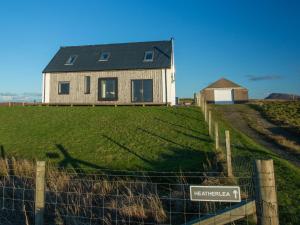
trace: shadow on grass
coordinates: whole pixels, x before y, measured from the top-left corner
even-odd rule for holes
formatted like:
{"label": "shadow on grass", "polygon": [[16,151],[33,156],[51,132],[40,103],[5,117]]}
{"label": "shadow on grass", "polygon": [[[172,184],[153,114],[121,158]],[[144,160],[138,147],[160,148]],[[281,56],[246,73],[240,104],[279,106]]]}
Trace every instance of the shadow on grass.
{"label": "shadow on grass", "polygon": [[175,131],[179,134],[183,135],[190,138],[195,139],[198,141],[210,143],[212,143],[212,140],[208,139],[209,138],[204,138],[190,134],[176,129],[173,130]]}
{"label": "shadow on grass", "polygon": [[152,162],[138,154],[124,145],[120,143],[112,138],[107,136],[108,135],[101,135],[105,138],[119,147],[124,150],[131,154],[132,154],[143,161],[147,163],[151,164]]}
{"label": "shadow on grass", "polygon": [[4,146],[2,145],[0,145],[1,156],[4,160],[6,158],[5,149],[4,151]]}
{"label": "shadow on grass", "polygon": [[186,130],[188,130],[199,134],[204,136],[208,136],[208,133],[207,135],[202,133],[201,131],[200,133],[200,131],[189,128],[186,127],[181,125],[177,124],[167,121],[163,120],[159,118],[154,118],[156,121],[166,124],[170,126],[172,126],[185,129]]}
{"label": "shadow on grass", "polygon": [[94,169],[104,169],[104,168],[92,163],[79,159],[77,159],[70,155],[70,154],[66,148],[61,144],[55,144],[56,148],[61,152],[64,158],[58,163],[58,166],[62,168],[66,168],[70,166],[77,172],[82,172],[82,170],[81,166],[85,166]]}

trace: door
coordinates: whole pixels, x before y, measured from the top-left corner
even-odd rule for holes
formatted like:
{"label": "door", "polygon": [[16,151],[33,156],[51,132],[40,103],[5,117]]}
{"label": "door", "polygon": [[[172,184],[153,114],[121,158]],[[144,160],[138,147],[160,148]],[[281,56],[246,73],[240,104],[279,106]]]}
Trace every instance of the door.
{"label": "door", "polygon": [[224,104],[233,103],[233,90],[231,89],[215,89],[214,92],[214,99],[215,103]]}

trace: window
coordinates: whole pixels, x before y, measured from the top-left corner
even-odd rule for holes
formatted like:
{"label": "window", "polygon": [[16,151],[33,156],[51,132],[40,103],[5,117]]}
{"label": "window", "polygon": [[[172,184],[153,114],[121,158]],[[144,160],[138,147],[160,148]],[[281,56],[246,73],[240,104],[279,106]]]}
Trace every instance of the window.
{"label": "window", "polygon": [[144,57],[144,61],[147,62],[152,62],[154,57],[154,52],[152,51],[146,51]]}
{"label": "window", "polygon": [[113,101],[118,99],[118,82],[117,78],[99,78],[98,83],[99,90],[98,93],[98,98],[100,102],[100,100],[109,101]]}
{"label": "window", "polygon": [[84,79],[84,93],[86,94],[90,94],[90,76],[85,76]]}
{"label": "window", "polygon": [[131,81],[132,95],[132,102],[153,102],[153,80],[133,80]]}
{"label": "window", "polygon": [[108,52],[102,52],[100,56],[99,62],[100,61],[108,61],[108,60],[110,57],[110,53]]}
{"label": "window", "polygon": [[66,62],[65,65],[73,65],[75,62],[77,58],[77,55],[71,55]]}
{"label": "window", "polygon": [[70,91],[70,82],[65,81],[61,81],[60,83],[59,81],[58,88],[58,94],[63,95],[68,95]]}

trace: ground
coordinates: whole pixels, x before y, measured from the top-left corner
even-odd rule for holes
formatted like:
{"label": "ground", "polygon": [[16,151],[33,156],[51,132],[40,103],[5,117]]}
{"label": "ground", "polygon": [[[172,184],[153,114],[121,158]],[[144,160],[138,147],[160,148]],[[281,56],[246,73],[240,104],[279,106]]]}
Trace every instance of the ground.
{"label": "ground", "polygon": [[[0,107],[0,145],[2,155],[8,155],[23,158],[50,160],[62,166],[116,169],[174,171],[182,170],[191,171],[210,171],[214,169],[215,158],[214,143],[208,135],[207,126],[204,122],[200,108],[194,107],[61,107],[33,106],[29,107],[15,106],[17,107]],[[259,142],[260,137],[251,137],[243,127],[245,123],[245,117],[233,111],[228,113],[232,118],[224,116],[222,108],[236,106],[222,106],[214,108],[213,120],[218,121],[220,129],[220,136],[224,141],[224,129],[230,130],[234,168],[234,176],[242,178],[245,173],[253,175],[253,164],[255,159],[265,159],[272,158],[274,162],[281,224],[300,224],[300,169],[286,158]],[[224,146],[223,140],[220,146]]]}
{"label": "ground", "polygon": [[295,165],[300,166],[300,138],[290,130],[277,124],[271,122],[266,118],[257,110],[259,106],[255,104],[245,104],[243,105],[231,105],[217,106],[222,113],[224,117],[231,125],[256,141],[256,142],[278,154],[282,157],[290,161]]}
{"label": "ground", "polygon": [[274,159],[276,186],[277,191],[279,208],[279,216],[281,224],[300,224],[300,173],[299,162],[293,154],[293,152],[289,152],[279,148],[277,144],[274,144],[274,141],[263,135],[260,131],[274,125],[273,125],[261,116],[260,112],[255,110],[251,105],[218,105],[210,107],[213,111],[213,119],[219,123],[221,128],[220,134],[224,136],[224,130],[227,129],[231,131],[232,152],[234,167],[234,171],[254,171],[252,166],[255,159]]}
{"label": "ground", "polygon": [[198,108],[144,107],[43,107],[36,106],[31,107],[15,106],[17,107],[0,107],[0,144],[3,154],[15,156],[22,158],[33,158],[41,160],[50,160],[56,162],[60,166],[86,167],[95,168],[142,170],[202,170],[210,165],[209,161],[212,157],[213,143],[208,136],[206,126],[203,122],[203,118]]}

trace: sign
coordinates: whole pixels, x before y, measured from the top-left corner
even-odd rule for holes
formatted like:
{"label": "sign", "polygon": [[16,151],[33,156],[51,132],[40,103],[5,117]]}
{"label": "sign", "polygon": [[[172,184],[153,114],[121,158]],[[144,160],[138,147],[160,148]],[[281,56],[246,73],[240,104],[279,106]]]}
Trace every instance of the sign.
{"label": "sign", "polygon": [[238,186],[190,186],[190,199],[193,201],[205,201],[224,202],[241,202],[240,187]]}

